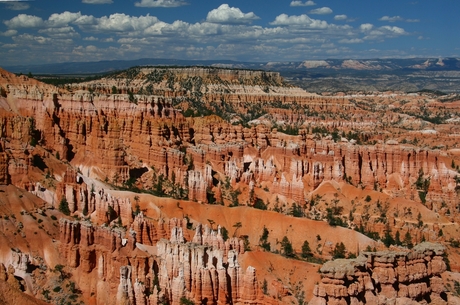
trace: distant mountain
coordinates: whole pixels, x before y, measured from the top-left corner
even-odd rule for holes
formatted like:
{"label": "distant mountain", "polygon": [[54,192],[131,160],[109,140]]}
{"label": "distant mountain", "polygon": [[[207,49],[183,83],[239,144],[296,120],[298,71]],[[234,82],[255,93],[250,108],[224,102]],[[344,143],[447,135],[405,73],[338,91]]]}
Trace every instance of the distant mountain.
{"label": "distant mountain", "polygon": [[447,93],[460,93],[460,58],[418,58],[396,59],[334,59],[281,62],[242,62],[227,60],[188,60],[144,58],[145,59],[89,62],[76,62],[35,65],[11,66],[3,68],[16,73],[22,72],[26,74],[30,72],[35,75],[43,74],[56,75],[94,75],[123,70],[136,66],[207,66],[238,69],[250,69],[280,72],[285,80],[310,92],[367,91],[402,91],[409,92],[423,90],[441,91]]}
{"label": "distant mountain", "polygon": [[263,63],[251,62],[240,62],[228,60],[188,60],[144,58],[133,60],[119,60],[88,62],[75,62],[35,65],[7,66],[3,68],[16,73],[26,73],[31,72],[34,74],[87,74],[104,73],[113,71],[126,69],[133,66],[154,65],[177,66],[214,66],[230,68],[251,69],[260,69],[276,71],[355,71],[422,71],[460,71],[460,58],[419,58],[397,59],[340,59],[310,60],[294,62],[267,62]]}
{"label": "distant mountain", "polygon": [[26,73],[30,72],[34,74],[90,74],[105,73],[114,71],[127,69],[134,66],[156,65],[175,66],[230,66],[228,67],[250,66],[250,64],[233,62],[228,60],[217,61],[205,60],[188,60],[166,59],[144,58],[143,59],[129,60],[115,60],[91,62],[72,62],[36,65],[30,65],[10,66],[4,67],[6,70],[17,73]]}

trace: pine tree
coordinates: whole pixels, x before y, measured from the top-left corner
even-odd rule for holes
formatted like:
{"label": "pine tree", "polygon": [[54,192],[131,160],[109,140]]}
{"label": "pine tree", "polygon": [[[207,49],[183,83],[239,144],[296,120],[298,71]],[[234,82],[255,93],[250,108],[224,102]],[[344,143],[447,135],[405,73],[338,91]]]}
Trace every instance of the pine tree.
{"label": "pine tree", "polygon": [[66,199],[67,198],[62,198],[60,202],[60,204],[58,209],[64,214],[68,216],[69,216],[71,212],[69,208],[68,203]]}
{"label": "pine tree", "polygon": [[333,257],[333,259],[344,258],[345,258],[346,248],[342,241],[341,243],[336,243],[335,247],[332,253]]}
{"label": "pine tree", "polygon": [[395,243],[397,246],[401,246],[402,244],[401,240],[400,239],[400,234],[399,229],[395,234]]}
{"label": "pine tree", "polygon": [[268,229],[264,226],[263,231],[263,233],[259,240],[259,244],[264,250],[269,251],[271,250],[270,243],[268,241],[268,237],[269,233]]}
{"label": "pine tree", "polygon": [[307,240],[305,240],[302,246],[302,252],[301,256],[304,258],[312,257],[313,255],[311,249]]}
{"label": "pine tree", "polygon": [[282,254],[289,257],[293,257],[295,256],[292,245],[288,238],[285,236],[284,236],[281,242],[281,246]]}
{"label": "pine tree", "polygon": [[412,237],[409,231],[407,231],[404,237],[403,246],[404,244],[407,248],[411,249],[413,248]]}

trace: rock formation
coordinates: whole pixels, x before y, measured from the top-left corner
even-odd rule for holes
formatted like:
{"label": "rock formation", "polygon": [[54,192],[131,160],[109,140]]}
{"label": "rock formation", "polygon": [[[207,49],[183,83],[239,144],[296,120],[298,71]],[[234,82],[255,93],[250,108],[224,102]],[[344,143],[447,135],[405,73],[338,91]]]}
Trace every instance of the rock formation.
{"label": "rock formation", "polygon": [[[249,242],[258,255],[260,232],[251,231],[252,224],[269,229],[271,240],[265,240],[274,252],[282,251],[280,243],[284,236],[296,236],[292,254],[300,255],[302,242],[316,243],[312,259],[329,259],[335,243],[350,236],[306,236],[301,242],[294,222],[308,233],[310,222],[324,229],[326,225],[346,227],[335,230],[353,235],[353,248],[348,253],[359,253],[363,244],[383,250],[386,242],[408,247],[425,239],[456,245],[460,211],[458,207],[460,154],[457,150],[459,129],[455,120],[460,106],[454,101],[440,101],[421,94],[388,93],[324,95],[311,94],[284,82],[278,73],[221,69],[137,67],[110,77],[61,89],[0,70],[0,184],[12,184],[44,200],[41,212],[8,194],[3,201],[11,205],[1,208],[0,224],[8,253],[18,241],[15,236],[37,235],[49,242],[48,249],[15,255],[0,253],[0,258],[8,257],[6,268],[18,276],[30,277],[27,264],[40,253],[48,259],[49,270],[64,263],[82,291],[83,299],[93,304],[106,304],[108,300],[117,304],[178,304],[185,298],[199,304],[264,304],[295,303],[302,299],[299,288],[308,278],[292,284],[289,273],[284,279],[273,278],[272,270],[293,264],[287,257],[280,266],[255,269],[247,264]],[[443,249],[433,244],[420,244],[411,251],[364,253],[354,260],[328,262],[322,268],[323,279],[315,289],[314,304],[397,304],[430,301],[442,304],[445,300],[441,274],[445,269],[442,257]],[[245,231],[240,237],[226,238],[222,224],[233,226],[235,237],[242,219],[252,207],[262,210],[258,217],[245,224]],[[280,213],[313,220],[292,221],[289,226],[278,227]],[[32,222],[36,231],[24,233],[20,230]],[[390,242],[392,237],[406,233],[408,239]],[[50,255],[53,247],[60,250],[58,255]],[[38,290],[30,286],[31,293],[39,294]],[[350,229],[367,234],[372,240]],[[60,236],[53,232],[58,224]]]}
{"label": "rock formation", "polygon": [[341,259],[325,263],[320,270],[323,279],[314,289],[314,297],[309,304],[419,304],[423,302],[437,304],[447,304],[447,297],[441,275],[447,269],[443,259],[444,247],[437,244],[427,243],[418,244],[411,252],[364,252],[356,259],[345,260]]}

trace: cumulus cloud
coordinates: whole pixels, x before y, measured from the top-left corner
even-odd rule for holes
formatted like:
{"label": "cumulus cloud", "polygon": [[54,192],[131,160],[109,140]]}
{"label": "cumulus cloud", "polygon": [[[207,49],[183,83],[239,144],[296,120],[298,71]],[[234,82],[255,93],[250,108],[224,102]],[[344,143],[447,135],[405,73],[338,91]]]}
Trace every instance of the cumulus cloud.
{"label": "cumulus cloud", "polygon": [[324,29],[328,27],[328,23],[325,21],[313,19],[308,16],[304,14],[303,14],[299,16],[289,16],[286,14],[281,14],[274,19],[276,20],[272,22],[269,24],[276,25],[280,25],[287,26],[291,25],[304,26],[311,28]]}
{"label": "cumulus cloud", "polygon": [[313,6],[317,4],[315,2],[310,0],[305,2],[299,1],[300,0],[295,0],[290,3],[290,6],[294,7],[297,6]]}
{"label": "cumulus cloud", "polygon": [[135,5],[137,7],[177,7],[186,5],[190,4],[188,2],[180,0],[141,0],[141,2],[136,2]]}
{"label": "cumulus cloud", "polygon": [[105,16],[98,18],[91,16],[81,16],[80,18],[76,19],[74,23],[78,25],[85,30],[99,32],[125,32],[127,33],[135,31],[142,31],[155,23],[159,22],[158,18],[150,15],[142,16],[137,17],[124,14],[115,13],[109,16]]}
{"label": "cumulus cloud", "polygon": [[364,39],[371,40],[382,40],[385,38],[391,38],[409,34],[404,30],[405,29],[395,26],[383,26],[372,30],[368,32]]}
{"label": "cumulus cloud", "polygon": [[404,29],[401,28],[396,26],[383,26],[378,29],[384,30],[399,35],[407,34]]}
{"label": "cumulus cloud", "polygon": [[52,28],[42,29],[38,31],[38,33],[43,34],[45,34],[50,37],[55,38],[67,38],[80,37],[80,34],[77,33],[73,27],[69,26],[64,26],[66,27]]}
{"label": "cumulus cloud", "polygon": [[53,39],[41,36],[36,36],[29,34],[23,34],[21,35],[20,35],[13,37],[13,40],[18,43],[31,44],[38,44],[43,45],[51,42],[52,40]]}
{"label": "cumulus cloud", "polygon": [[5,36],[7,37],[16,35],[19,32],[16,30],[8,30],[4,32],[0,32],[0,36]]}
{"label": "cumulus cloud", "polygon": [[20,14],[17,16],[12,18],[12,19],[4,21],[5,25],[12,29],[27,28],[36,28],[44,26],[44,22],[42,18],[36,16],[24,14]]}
{"label": "cumulus cloud", "polygon": [[351,39],[343,39],[339,40],[339,43],[346,44],[353,44],[360,43],[364,42],[364,40],[359,38],[355,38]]}
{"label": "cumulus cloud", "polygon": [[113,2],[113,0],[82,0],[82,3],[89,4],[112,4]]}
{"label": "cumulus cloud", "polygon": [[330,14],[334,11],[328,7],[323,7],[321,8],[315,9],[310,11],[310,14],[317,14],[319,15]]}
{"label": "cumulus cloud", "polygon": [[[4,23],[7,27],[0,36],[12,36],[15,54],[2,56],[1,60],[11,63],[58,61],[88,60],[88,55],[94,60],[109,58],[124,58],[133,54],[147,57],[151,56],[164,57],[223,58],[260,61],[285,60],[297,60],[305,54],[309,54],[313,57],[328,54],[347,54],[353,44],[359,44],[370,41],[381,41],[409,34],[399,27],[387,26],[377,27],[368,23],[357,26],[329,23],[324,20],[311,18],[307,14],[295,15],[280,14],[268,25],[254,25],[250,23],[259,18],[252,12],[243,12],[238,8],[231,7],[226,3],[209,12],[205,21],[191,23],[181,20],[166,22],[150,15],[136,16],[121,14],[114,14],[102,16],[85,15],[78,12],[64,12],[50,15],[49,18],[20,14]],[[76,38],[81,36],[84,43],[92,46],[78,46]],[[345,15],[335,15],[334,20],[351,20]]]}
{"label": "cumulus cloud", "polygon": [[393,17],[388,16],[384,16],[379,19],[381,21],[395,22],[398,21],[403,21],[404,19],[402,17],[398,16],[391,16]]}
{"label": "cumulus cloud", "polygon": [[252,12],[247,13],[243,13],[240,9],[235,7],[231,7],[227,4],[222,4],[216,9],[211,10],[207,15],[206,22],[216,23],[237,24],[249,23],[260,18]]}
{"label": "cumulus cloud", "polygon": [[369,23],[364,23],[366,24],[362,24],[360,25],[360,29],[362,32],[366,32],[372,30],[374,26],[373,25]]}
{"label": "cumulus cloud", "polygon": [[421,20],[417,19],[407,19],[403,18],[400,16],[395,16],[389,17],[391,16],[384,16],[379,19],[381,21],[395,22],[399,21],[412,22],[418,22]]}
{"label": "cumulus cloud", "polygon": [[93,36],[88,36],[90,37],[84,37],[83,40],[86,41],[98,41],[99,39]]}
{"label": "cumulus cloud", "polygon": [[45,22],[48,27],[61,27],[66,26],[70,23],[74,22],[77,20],[82,16],[80,12],[76,13],[72,13],[67,11],[64,12],[59,14],[56,13],[51,15],[46,22]]}
{"label": "cumulus cloud", "polygon": [[343,15],[338,15],[334,16],[334,20],[339,20],[339,21],[343,20],[347,20],[347,15],[341,14]]}

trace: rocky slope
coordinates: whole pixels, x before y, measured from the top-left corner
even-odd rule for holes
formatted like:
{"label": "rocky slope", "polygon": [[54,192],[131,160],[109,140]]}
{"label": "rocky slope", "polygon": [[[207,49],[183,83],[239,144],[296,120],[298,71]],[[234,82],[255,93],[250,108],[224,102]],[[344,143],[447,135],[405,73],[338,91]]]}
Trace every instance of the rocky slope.
{"label": "rocky slope", "polygon": [[[348,266],[355,266],[361,271],[348,275],[360,282],[362,273],[377,274],[377,268],[393,268],[402,260],[411,265],[414,258],[438,262],[442,254],[441,247],[429,252],[415,248],[412,255],[405,250],[424,240],[445,244],[453,272],[460,270],[457,259],[459,213],[458,168],[459,101],[454,96],[437,98],[429,94],[380,93],[324,96],[309,93],[285,83],[278,73],[202,68],[165,68],[141,67],[83,84],[71,84],[60,89],[0,70],[0,181],[16,199],[1,207],[0,224],[11,233],[6,234],[1,261],[7,270],[12,267],[21,279],[24,291],[47,301],[82,301],[94,304],[106,304],[115,295],[117,304],[176,304],[187,301],[212,304],[264,304],[299,303],[312,299],[319,304],[349,302],[350,295],[318,292],[331,283],[342,286],[332,291],[350,291],[354,280],[325,276],[316,290],[312,285],[319,275],[300,273],[295,270],[309,270],[326,259],[357,255],[364,250],[386,250],[390,245],[395,252],[366,252],[354,262],[343,262]],[[370,302],[376,298],[408,297],[415,302],[444,294],[440,278],[445,268],[443,261],[435,273],[425,273],[418,281],[399,280],[401,284],[366,294],[365,290],[357,290],[358,302]],[[402,287],[420,283],[428,283],[421,294],[402,294]],[[52,216],[40,217],[35,227],[23,225],[35,213]],[[29,236],[39,235],[44,231],[42,246],[35,250],[36,240]],[[454,300],[455,291],[451,291],[437,301]],[[373,265],[382,258],[388,266]],[[15,240],[25,227],[24,236]]]}

